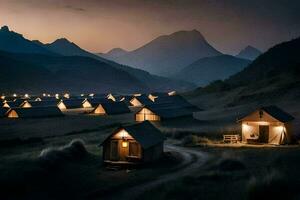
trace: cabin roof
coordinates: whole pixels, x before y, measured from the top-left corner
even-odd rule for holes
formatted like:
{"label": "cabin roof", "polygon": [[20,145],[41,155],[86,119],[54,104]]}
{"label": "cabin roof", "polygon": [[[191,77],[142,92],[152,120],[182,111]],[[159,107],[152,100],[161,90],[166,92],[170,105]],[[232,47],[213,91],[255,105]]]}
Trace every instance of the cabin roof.
{"label": "cabin roof", "polygon": [[[278,107],[274,105],[269,105],[271,106],[267,106],[261,107],[254,112],[256,112],[261,110],[267,113],[274,118],[279,121],[284,123],[289,122],[295,119],[294,118],[294,117],[288,113],[284,111]],[[238,120],[238,122],[245,120],[249,114],[245,116]]]}
{"label": "cabin roof", "polygon": [[60,110],[57,106],[49,106],[47,107],[40,107],[22,108],[14,108],[9,111],[9,112],[14,111],[17,113],[20,118],[28,118],[45,117],[50,117],[59,116],[63,116],[62,112]]}
{"label": "cabin roof", "polygon": [[154,103],[147,97],[149,96],[147,96],[143,94],[144,95],[139,96],[135,96],[132,98],[136,98],[140,103],[144,105],[149,105]]}
{"label": "cabin roof", "polygon": [[76,98],[72,99],[66,99],[62,100],[62,101],[67,108],[81,108],[82,106],[82,104],[85,99],[79,99]]}
{"label": "cabin roof", "polygon": [[[127,105],[125,104],[127,103],[121,102],[107,102],[99,104],[100,105],[101,105],[107,114],[114,114],[129,113],[130,111]],[[92,112],[96,109],[98,108],[96,107]]]}
{"label": "cabin roof", "polygon": [[84,103],[86,101],[88,101],[93,107],[98,105],[102,103],[112,102],[113,101],[104,97],[102,98],[89,98],[85,100],[84,99]]}
{"label": "cabin roof", "polygon": [[143,149],[147,149],[164,141],[165,138],[163,134],[154,126],[148,121],[143,121],[145,122],[135,124],[133,125],[126,126],[122,126],[112,133],[102,144],[104,143],[115,134],[119,132],[119,131],[123,129],[127,131],[142,147]]}
{"label": "cabin roof", "polygon": [[[194,110],[187,107],[179,107],[173,106],[170,104],[165,105],[159,104],[152,104],[154,105],[149,105],[142,107],[145,108],[146,108],[150,110],[162,118],[174,118],[179,117],[190,116],[193,114]],[[142,110],[141,108],[140,112]]]}
{"label": "cabin roof", "polygon": [[278,107],[274,105],[270,105],[272,106],[268,106],[262,107],[259,109],[264,111],[276,119],[282,122],[289,122],[295,119],[294,118],[294,117],[288,113],[284,111]]}
{"label": "cabin roof", "polygon": [[[53,106],[57,106],[57,105],[59,101],[59,100],[45,100],[41,101],[28,101],[29,104],[33,107],[40,107]],[[21,103],[23,104],[26,102]]]}

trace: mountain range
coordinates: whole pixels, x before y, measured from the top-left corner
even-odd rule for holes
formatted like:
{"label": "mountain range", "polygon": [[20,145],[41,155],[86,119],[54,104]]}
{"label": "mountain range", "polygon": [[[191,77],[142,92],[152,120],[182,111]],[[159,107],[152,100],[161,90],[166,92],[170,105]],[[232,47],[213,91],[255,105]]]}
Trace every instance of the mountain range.
{"label": "mountain range", "polygon": [[300,47],[300,38],[299,38],[276,45],[261,55],[240,72],[223,81],[216,81],[205,87],[201,87],[186,95],[201,105],[206,105],[209,107],[233,107],[235,106],[253,104],[258,105],[281,104],[287,107],[290,107],[291,110],[300,109],[299,107],[292,107],[298,105],[300,98]]}
{"label": "mountain range", "polygon": [[194,83],[199,86],[204,86],[216,80],[223,80],[240,71],[246,67],[251,61],[250,60],[242,59],[233,56],[227,55],[218,56],[202,58],[191,64],[183,69],[173,77],[183,80],[188,80]]}
{"label": "mountain range", "polygon": [[[145,71],[122,65],[98,56],[84,50],[75,44],[65,39],[59,39],[49,44],[44,44],[38,41],[32,41],[25,39],[22,35],[9,30],[7,26],[0,28],[0,47],[2,59],[2,66],[6,66],[5,63],[9,63],[14,73],[15,80],[11,79],[1,79],[0,84],[6,86],[1,89],[10,91],[12,90],[17,91],[27,89],[31,91],[37,91],[53,89],[54,90],[66,90],[79,92],[95,90],[98,92],[110,92],[114,91],[123,92],[165,91],[170,90],[182,90],[192,88],[192,84],[182,81],[178,81],[153,75]],[[18,72],[23,71],[21,62],[24,62],[28,69],[40,67],[44,74],[41,74],[42,80],[39,79],[39,70],[32,74],[27,71],[24,76]],[[6,67],[2,67],[2,73],[7,75],[11,70]],[[24,81],[29,77],[37,80],[35,84]],[[25,82],[19,86],[14,82]],[[54,82],[58,83],[53,86]],[[14,64],[13,60],[17,63]]]}
{"label": "mountain range", "polygon": [[154,74],[159,75],[170,77],[181,70],[188,65],[202,58],[207,57],[222,55],[223,54],[211,46],[200,32],[196,30],[190,31],[181,31],[168,35],[164,35],[157,38],[153,40],[141,47],[135,50],[128,52],[118,50],[118,56],[110,56],[112,55],[116,55],[115,53],[109,52],[107,56],[114,61],[122,64],[127,65],[144,70]]}

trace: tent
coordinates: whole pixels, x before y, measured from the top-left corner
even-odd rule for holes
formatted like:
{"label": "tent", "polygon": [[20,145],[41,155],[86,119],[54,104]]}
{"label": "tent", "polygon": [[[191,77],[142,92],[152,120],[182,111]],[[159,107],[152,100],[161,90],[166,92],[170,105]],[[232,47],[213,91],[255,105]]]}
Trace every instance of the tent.
{"label": "tent", "polygon": [[6,115],[7,115],[8,118],[33,118],[52,117],[56,117],[63,116],[62,112],[60,110],[57,106],[49,106],[47,107],[41,107],[23,108],[13,108],[8,111]]}
{"label": "tent", "polygon": [[294,139],[293,135],[292,124],[294,117],[284,111],[276,106],[273,105],[271,106],[262,107],[249,114],[238,121],[242,126],[242,142],[247,143],[261,143],[274,144],[278,145],[280,144],[291,143]]}
{"label": "tent", "polygon": [[105,102],[107,103],[102,103],[97,106],[91,113],[103,115],[110,115],[119,114],[130,113],[130,111],[126,103],[122,102]]}

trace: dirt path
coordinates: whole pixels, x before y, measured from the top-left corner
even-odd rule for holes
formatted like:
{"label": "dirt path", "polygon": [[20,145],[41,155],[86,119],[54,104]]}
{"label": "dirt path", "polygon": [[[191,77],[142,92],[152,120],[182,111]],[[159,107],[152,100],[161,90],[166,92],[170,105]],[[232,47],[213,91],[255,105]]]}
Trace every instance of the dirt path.
{"label": "dirt path", "polygon": [[170,151],[177,152],[183,157],[183,162],[174,169],[176,170],[171,172],[163,175],[159,177],[153,181],[147,182],[130,188],[125,190],[126,191],[118,191],[118,194],[114,195],[109,199],[134,199],[136,198],[144,192],[155,187],[167,182],[178,179],[178,178],[183,177],[187,175],[192,174],[194,170],[198,168],[206,162],[208,158],[208,154],[203,152],[186,148],[172,145],[166,145],[165,148],[166,151]]}

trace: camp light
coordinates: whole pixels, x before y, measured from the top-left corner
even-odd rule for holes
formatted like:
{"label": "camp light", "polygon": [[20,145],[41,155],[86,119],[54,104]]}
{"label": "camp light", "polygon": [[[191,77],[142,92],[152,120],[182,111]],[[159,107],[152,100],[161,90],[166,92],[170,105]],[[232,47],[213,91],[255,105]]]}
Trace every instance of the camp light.
{"label": "camp light", "polygon": [[122,143],[122,147],[124,148],[128,147],[128,143],[127,140],[123,140]]}
{"label": "camp light", "polygon": [[13,94],[13,97],[17,97],[17,94]]}

